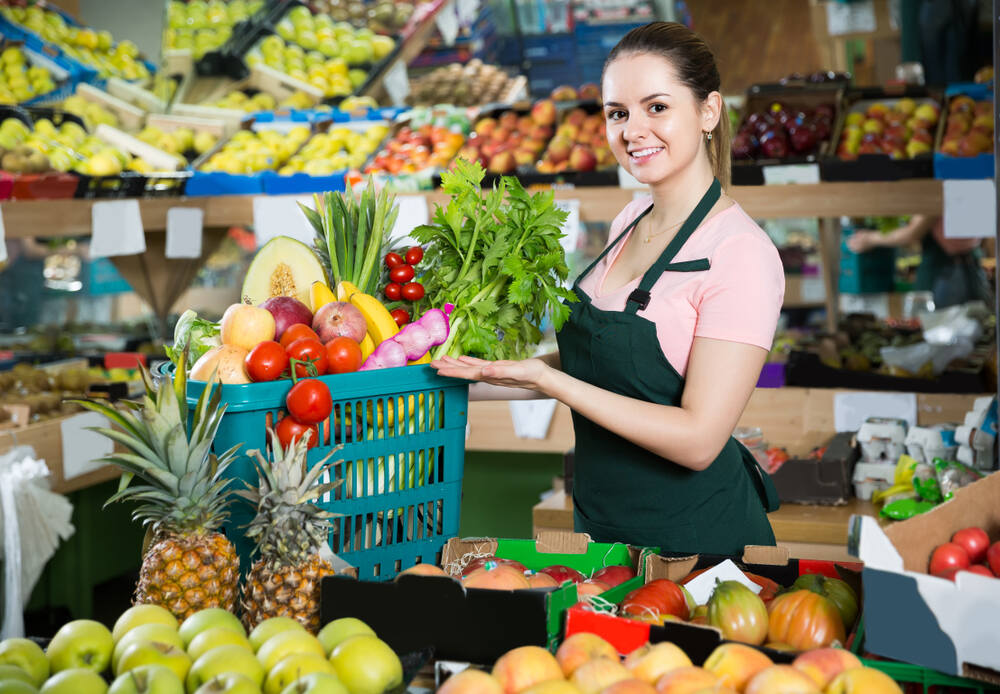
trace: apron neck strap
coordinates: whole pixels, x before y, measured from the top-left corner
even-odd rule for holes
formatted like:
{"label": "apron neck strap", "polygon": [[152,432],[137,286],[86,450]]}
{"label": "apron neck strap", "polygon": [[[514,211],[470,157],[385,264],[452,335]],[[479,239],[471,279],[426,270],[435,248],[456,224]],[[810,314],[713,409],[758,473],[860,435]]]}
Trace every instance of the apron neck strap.
{"label": "apron neck strap", "polygon": [[578,277],[575,284],[577,284],[592,271],[595,266],[614,248],[619,244],[638,223],[644,217],[653,209],[652,203],[630,223],[626,227],[601,253]]}
{"label": "apron neck strap", "polygon": [[647,271],[643,276],[637,289],[630,294],[626,303],[625,312],[633,314],[640,310],[644,310],[650,300],[650,290],[659,278],[667,269],[674,257],[702,222],[721,197],[721,184],[716,177],[697,205],[657,260]]}

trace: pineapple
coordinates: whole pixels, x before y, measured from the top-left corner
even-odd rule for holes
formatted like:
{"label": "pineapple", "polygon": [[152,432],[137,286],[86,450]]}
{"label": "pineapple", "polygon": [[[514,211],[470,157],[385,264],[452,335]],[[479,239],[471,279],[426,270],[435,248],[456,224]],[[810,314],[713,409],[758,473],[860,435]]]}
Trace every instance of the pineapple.
{"label": "pineapple", "polygon": [[[132,516],[150,527],[153,542],[144,552],[135,598],[138,604],[152,603],[167,608],[180,620],[204,608],[219,607],[232,611],[236,607],[239,587],[239,560],[233,545],[217,530],[226,519],[232,495],[225,472],[234,458],[238,445],[218,456],[211,453],[211,445],[226,408],[220,405],[221,389],[206,387],[199,399],[189,428],[186,396],[186,351],[179,359],[173,380],[165,380],[156,390],[148,373],[142,370],[146,391],[143,403],[126,403],[134,412],[118,410],[102,402],[76,401],[79,405],[108,417],[120,429],[100,428],[95,430],[129,449],[127,453],[115,451],[100,462],[118,466],[123,472],[119,489],[107,502],[133,500],[140,504]],[[144,483],[129,486],[134,476]]]}
{"label": "pineapple", "polygon": [[333,451],[306,472],[308,437],[301,437],[284,451],[276,436],[271,435],[274,462],[268,463],[259,451],[248,451],[258,470],[259,486],[237,492],[257,507],[257,514],[247,527],[246,537],[255,541],[259,557],[247,577],[243,598],[244,621],[248,629],[271,617],[284,616],[295,619],[314,634],[320,627],[319,603],[321,578],[336,573],[324,554],[328,554],[329,519],[335,515],[320,509],[312,502],[341,484],[343,480],[322,484],[315,484],[322,473],[341,461],[329,462]]}

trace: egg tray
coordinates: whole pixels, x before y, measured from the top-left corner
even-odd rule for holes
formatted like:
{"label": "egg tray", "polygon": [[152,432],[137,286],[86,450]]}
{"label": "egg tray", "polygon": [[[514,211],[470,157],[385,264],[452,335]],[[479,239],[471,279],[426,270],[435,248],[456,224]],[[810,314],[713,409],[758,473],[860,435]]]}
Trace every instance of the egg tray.
{"label": "egg tray", "polygon": [[[913,178],[932,178],[934,174],[934,159],[933,150],[913,158],[895,159],[886,154],[862,154],[853,160],[843,160],[836,156],[836,150],[839,145],[847,116],[860,102],[867,101],[893,102],[905,97],[915,99],[920,103],[933,101],[940,109],[943,99],[942,90],[929,87],[907,85],[902,87],[870,87],[846,89],[842,98],[831,139],[830,151],[820,159],[820,176],[822,181],[889,181]],[[935,132],[940,132],[944,114],[940,113]],[[941,140],[939,134],[934,142]]]}
{"label": "egg tray", "polygon": [[791,153],[782,159],[768,158],[761,156],[751,159],[732,159],[731,180],[733,185],[765,185],[765,168],[775,166],[817,164],[821,158],[836,148],[837,140],[833,139],[837,129],[839,107],[843,96],[843,87],[838,83],[822,83],[799,86],[763,84],[751,86],[747,93],[745,102],[740,115],[741,126],[750,114],[764,110],[773,102],[781,102],[795,108],[814,108],[822,104],[831,103],[834,107],[834,116],[829,137],[819,142],[815,152],[808,154]]}

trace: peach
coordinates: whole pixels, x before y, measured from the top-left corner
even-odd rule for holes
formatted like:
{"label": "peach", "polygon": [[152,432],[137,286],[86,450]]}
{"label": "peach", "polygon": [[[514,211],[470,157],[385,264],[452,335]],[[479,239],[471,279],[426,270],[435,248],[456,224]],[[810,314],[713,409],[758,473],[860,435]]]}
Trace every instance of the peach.
{"label": "peach", "polygon": [[598,694],[607,687],[619,681],[632,679],[632,675],[619,661],[616,654],[615,658],[601,657],[588,661],[577,667],[569,679],[583,694]]}
{"label": "peach", "polygon": [[570,101],[575,100],[579,97],[576,89],[571,86],[565,85],[561,85],[554,89],[551,94],[551,98],[557,101]]}
{"label": "peach", "polygon": [[501,590],[516,590],[530,587],[528,581],[519,569],[506,565],[500,565],[493,568],[482,567],[465,576],[462,581],[466,588],[481,588]]}
{"label": "peach", "polygon": [[487,137],[491,135],[497,127],[498,123],[496,119],[487,117],[478,121],[474,127],[474,131],[481,137]]}
{"label": "peach", "polygon": [[546,142],[553,136],[553,128],[549,125],[534,125],[529,134],[529,138],[530,140]]}
{"label": "peach", "polygon": [[597,158],[591,148],[585,145],[575,145],[572,149],[568,160],[570,168],[577,171],[590,171],[596,168],[597,164]]}
{"label": "peach", "polygon": [[863,667],[860,661],[853,653],[841,648],[821,648],[804,652],[793,660],[792,666],[812,678],[820,688],[824,688],[841,672],[848,669]]}
{"label": "peach", "polygon": [[625,679],[617,682],[603,689],[599,694],[655,694],[655,690],[651,684],[638,679]]}
{"label": "peach", "polygon": [[526,136],[532,131],[536,124],[530,115],[519,116],[517,120],[516,130]]}
{"label": "peach", "polygon": [[519,694],[579,694],[579,690],[573,685],[563,680],[551,680],[533,686],[523,691]]}
{"label": "peach", "polygon": [[572,141],[564,137],[556,136],[549,144],[547,152],[547,159],[553,164],[558,164],[568,160],[573,147]]}
{"label": "peach", "polygon": [[578,95],[581,100],[600,100],[601,96],[600,87],[595,83],[588,83],[581,85]]}
{"label": "peach", "polygon": [[604,639],[592,633],[581,632],[569,636],[560,646],[556,653],[556,659],[566,677],[570,677],[576,669],[586,662],[598,658],[618,659],[618,655],[614,647]]}
{"label": "peach", "polygon": [[412,574],[428,576],[447,576],[448,574],[441,568],[435,565],[426,563],[420,563],[406,569],[399,575],[408,574]]}
{"label": "peach", "polygon": [[518,126],[518,116],[516,112],[512,111],[504,111],[499,118],[499,126],[508,130],[516,130]]}
{"label": "peach", "polygon": [[718,685],[720,680],[712,673],[700,667],[681,667],[670,671],[661,676],[655,685],[657,694],[688,694]]}
{"label": "peach", "polygon": [[556,131],[556,137],[564,137],[574,142],[577,140],[580,134],[580,126],[573,123],[564,123],[558,127]]}
{"label": "peach", "polygon": [[503,690],[499,682],[492,676],[479,670],[467,669],[451,677],[437,690],[437,694],[502,694]]}
{"label": "peach", "polygon": [[492,173],[499,174],[508,174],[514,171],[517,165],[517,161],[514,154],[509,151],[501,151],[490,158],[487,170]]}
{"label": "peach", "polygon": [[758,672],[747,684],[744,690],[744,694],[821,694],[812,678],[789,665],[773,665]]}
{"label": "peach", "polygon": [[593,114],[586,117],[581,125],[581,133],[596,133],[604,121],[602,117],[598,114]]}
{"label": "peach", "polygon": [[575,108],[567,113],[563,121],[564,124],[572,124],[581,127],[587,118],[587,113],[581,108]]}
{"label": "peach", "polygon": [[508,142],[512,132],[512,130],[501,125],[497,125],[499,126],[491,133],[490,138],[493,142],[506,143]]}
{"label": "peach", "polygon": [[[547,587],[556,587],[559,585],[557,581],[547,574],[541,573],[535,573],[527,577],[530,587],[534,588]],[[518,154],[520,152],[515,152],[515,158]],[[531,163],[533,158],[526,163]]]}
{"label": "peach", "polygon": [[886,674],[872,668],[862,667],[846,670],[837,676],[828,686],[825,690],[826,694],[902,694],[902,690],[897,683]]}
{"label": "peach", "polygon": [[531,118],[537,125],[544,126],[551,126],[556,122],[557,116],[557,112],[555,104],[551,99],[545,99],[537,102],[531,107]]}
{"label": "peach", "polygon": [[542,682],[563,679],[563,674],[555,657],[544,648],[537,646],[523,646],[509,651],[499,658],[494,665],[492,675],[500,684],[503,692],[507,694],[515,694]]}
{"label": "peach", "polygon": [[690,659],[682,649],[670,642],[663,642],[655,644],[645,644],[628,655],[624,662],[625,667],[637,678],[645,682],[652,684],[656,682],[666,673],[681,667],[689,667],[693,664]]}
{"label": "peach", "polygon": [[722,684],[741,690],[752,677],[765,668],[774,664],[764,653],[744,644],[727,642],[720,645],[709,655],[704,664],[705,668],[717,676]]}
{"label": "peach", "polygon": [[577,584],[577,590],[578,596],[591,595],[598,595],[610,589],[608,584],[598,580],[588,579]]}
{"label": "peach", "polygon": [[537,155],[542,153],[545,150],[547,139],[529,139],[522,144],[522,148],[532,151]]}

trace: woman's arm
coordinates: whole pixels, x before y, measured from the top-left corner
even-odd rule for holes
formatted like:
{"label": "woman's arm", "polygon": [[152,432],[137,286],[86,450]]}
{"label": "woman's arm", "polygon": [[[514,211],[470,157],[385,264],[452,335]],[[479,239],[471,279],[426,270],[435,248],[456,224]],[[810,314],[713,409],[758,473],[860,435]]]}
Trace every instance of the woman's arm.
{"label": "woman's arm", "polygon": [[[522,400],[544,399],[550,397],[538,391],[519,387],[510,387],[483,382],[478,382],[470,385],[469,396],[470,401]],[[562,370],[558,351],[537,358],[553,369]]]}
{"label": "woman's arm", "polygon": [[907,224],[885,234],[875,231],[861,230],[851,235],[847,240],[848,247],[855,253],[862,253],[877,247],[901,247],[909,245],[921,239],[932,229],[938,218],[934,216],[920,215],[914,215]]}
{"label": "woman's arm", "polygon": [[666,459],[694,470],[704,470],[717,456],[732,433],[754,388],[767,355],[767,350],[749,344],[706,338],[696,338],[692,346],[681,405],[677,407],[660,405],[616,394],[589,384],[550,367],[541,360],[489,362],[464,357],[458,360],[447,358],[433,364],[442,375],[483,381],[496,385],[529,389],[557,399],[597,424]]}

